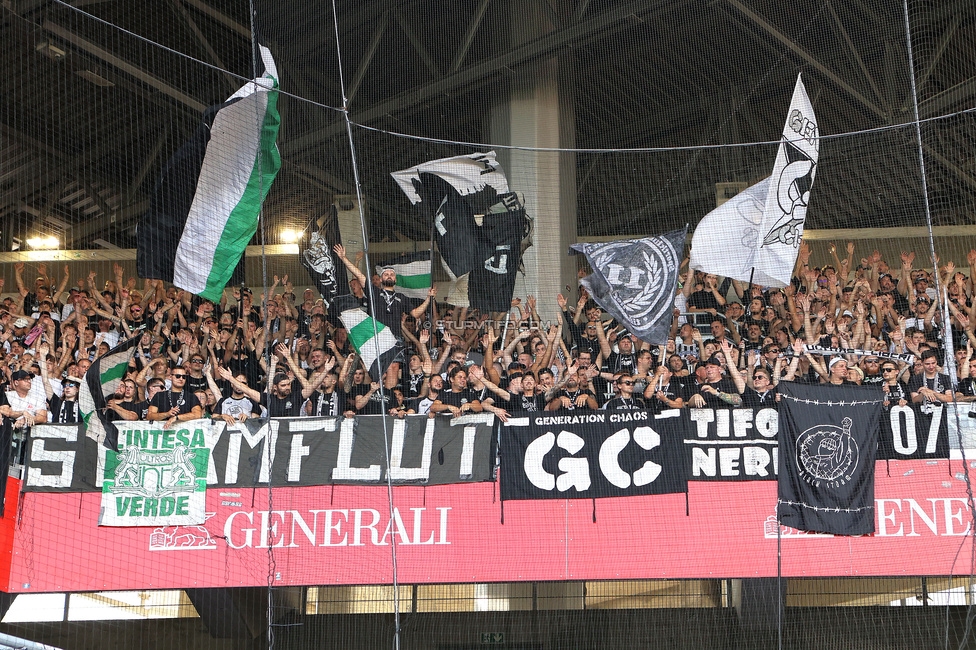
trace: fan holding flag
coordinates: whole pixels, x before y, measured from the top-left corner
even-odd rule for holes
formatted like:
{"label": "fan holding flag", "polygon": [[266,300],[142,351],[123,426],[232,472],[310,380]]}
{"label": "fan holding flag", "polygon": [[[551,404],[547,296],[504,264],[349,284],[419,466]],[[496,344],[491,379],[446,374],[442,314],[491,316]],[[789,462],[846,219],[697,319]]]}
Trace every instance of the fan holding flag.
{"label": "fan holding flag", "polygon": [[374,380],[379,381],[381,374],[388,373],[388,379],[398,377],[402,340],[401,322],[403,314],[408,313],[416,319],[420,319],[436,295],[436,287],[430,286],[422,303],[394,290],[397,285],[397,274],[395,269],[389,266],[381,269],[379,287],[370,283],[363,272],[347,258],[344,247],[340,244],[335,244],[334,251],[350,273],[365,287],[369,287],[368,297],[376,320],[369,318],[359,309],[358,300],[353,304],[337,300],[335,305],[357,351],[363,358]]}

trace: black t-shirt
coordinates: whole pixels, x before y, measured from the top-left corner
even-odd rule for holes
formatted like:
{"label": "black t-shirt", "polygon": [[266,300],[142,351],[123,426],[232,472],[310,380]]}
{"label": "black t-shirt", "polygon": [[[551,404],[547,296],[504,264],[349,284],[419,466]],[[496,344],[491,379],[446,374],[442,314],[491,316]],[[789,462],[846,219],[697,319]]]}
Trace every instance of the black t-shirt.
{"label": "black t-shirt", "polygon": [[605,363],[606,371],[615,374],[622,372],[633,374],[636,367],[637,356],[635,353],[627,354],[617,353],[611,352]]}
{"label": "black t-shirt", "polygon": [[748,408],[777,408],[776,395],[777,391],[772,387],[764,393],[761,394],[753,388],[746,386],[742,394],[742,406]]}
{"label": "black t-shirt", "polygon": [[405,399],[412,399],[420,396],[425,377],[423,371],[416,374],[411,374],[408,369],[404,371],[400,384],[400,387]]}
{"label": "black t-shirt", "polygon": [[345,393],[339,390],[334,390],[328,393],[317,390],[312,393],[308,399],[311,405],[311,416],[339,416],[345,411]]}
{"label": "black t-shirt", "polygon": [[960,380],[956,390],[964,396],[976,396],[976,378],[972,377],[968,377]]}
{"label": "black t-shirt", "polygon": [[[661,391],[669,401],[673,401],[679,398],[686,400],[688,399],[688,390],[685,384],[672,377],[668,384],[661,387]],[[664,401],[657,398],[658,386],[655,381],[651,386],[652,394],[648,397],[644,398],[647,405],[656,414],[669,409],[674,408]]]}
{"label": "black t-shirt", "polygon": [[[147,400],[142,402],[121,402],[119,405],[120,408],[133,412],[137,414],[138,419],[143,420],[147,419],[149,403]],[[113,409],[108,409],[109,418],[115,420],[120,420],[124,419],[121,414]]]}
{"label": "black t-shirt", "polygon": [[186,381],[186,389],[192,392],[204,391],[208,390],[208,384],[206,376],[201,375],[200,377],[196,377],[188,373]]}
{"label": "black t-shirt", "polygon": [[235,375],[244,374],[247,379],[250,386],[256,386],[260,384],[261,369],[258,360],[253,351],[247,350],[242,358],[237,358],[237,355],[233,355],[227,364],[228,369]]}
{"label": "black t-shirt", "polygon": [[903,382],[899,381],[894,385],[888,385],[885,399],[888,403],[888,407],[897,406],[899,401],[903,399],[909,402],[911,401],[909,387]]}
{"label": "black t-shirt", "polygon": [[642,398],[633,396],[629,398],[615,397],[609,400],[602,408],[605,410],[646,410],[647,406]]}
{"label": "black t-shirt", "polygon": [[170,390],[157,392],[149,404],[156,407],[158,412],[162,413],[170,411],[174,407],[179,407],[179,414],[185,414],[191,412],[195,407],[199,405],[199,401],[193,393],[187,390],[179,392],[174,392]]}
{"label": "black t-shirt", "polygon": [[567,407],[560,404],[557,410],[591,410],[587,404],[580,406],[576,406],[576,400],[582,396],[589,396],[593,397],[596,403],[595,396],[591,391],[584,389],[579,389],[575,391],[569,391],[564,389],[559,391],[558,391],[553,399],[559,399],[566,396],[570,401],[570,406]]}
{"label": "black t-shirt", "polygon": [[694,292],[690,295],[687,302],[688,307],[693,307],[700,310],[713,309],[719,312],[722,308],[712,291],[702,290]]}
{"label": "black t-shirt", "polygon": [[472,390],[466,388],[457,392],[449,390],[442,390],[439,394],[437,401],[445,405],[454,406],[460,408],[463,404],[479,401],[479,394]]}
{"label": "black t-shirt", "polygon": [[401,338],[401,318],[403,313],[412,311],[421,303],[401,293],[370,285],[371,289],[370,294],[375,306],[376,318],[390,329],[397,338]]}
{"label": "black t-shirt", "polygon": [[53,423],[77,423],[81,421],[80,412],[77,401],[67,401],[55,394],[48,400],[49,410],[49,421]]}
{"label": "black t-shirt", "polygon": [[[715,394],[701,391],[702,386],[710,384],[704,384],[694,392],[700,395],[705,399],[705,407],[710,408],[731,408],[732,405],[721,399]],[[727,378],[723,378],[711,385],[720,393],[724,393],[739,394],[731,380]]]}
{"label": "black t-shirt", "polygon": [[381,415],[386,413],[393,405],[393,396],[391,390],[385,390],[385,399],[380,390],[374,392],[362,409],[355,409],[355,401],[356,397],[366,395],[370,389],[370,384],[354,384],[346,396],[346,408],[350,410],[355,410],[358,414],[365,415]]}
{"label": "black t-shirt", "polygon": [[538,392],[531,397],[523,394],[513,395],[506,410],[512,413],[539,412],[545,410],[546,404],[545,395]]}
{"label": "black t-shirt", "polygon": [[932,389],[941,394],[952,388],[951,382],[948,376],[939,372],[934,379],[926,379],[924,371],[912,376],[908,385],[909,393],[918,392],[923,385],[928,388]]}
{"label": "black t-shirt", "polygon": [[275,394],[261,393],[261,404],[267,408],[270,417],[293,417],[301,415],[301,407],[304,401],[301,387],[293,387],[291,393],[284,397],[279,397]]}

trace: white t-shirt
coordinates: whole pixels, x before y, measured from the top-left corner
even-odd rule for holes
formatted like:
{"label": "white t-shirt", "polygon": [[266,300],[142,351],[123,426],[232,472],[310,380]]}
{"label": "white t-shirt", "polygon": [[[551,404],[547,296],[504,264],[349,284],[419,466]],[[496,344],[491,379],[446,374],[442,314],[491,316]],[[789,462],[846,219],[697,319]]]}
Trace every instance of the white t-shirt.
{"label": "white t-shirt", "polygon": [[16,391],[7,391],[6,395],[8,403],[13,411],[20,412],[27,412],[35,414],[39,411],[47,411],[47,406],[46,399],[38,399],[34,392],[28,392],[27,396],[22,398]]}

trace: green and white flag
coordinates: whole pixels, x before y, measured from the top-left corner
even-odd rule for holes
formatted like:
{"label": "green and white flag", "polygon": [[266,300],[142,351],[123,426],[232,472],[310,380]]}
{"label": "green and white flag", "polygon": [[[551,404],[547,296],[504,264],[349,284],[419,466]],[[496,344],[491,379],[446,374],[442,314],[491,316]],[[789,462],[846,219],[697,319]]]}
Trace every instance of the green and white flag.
{"label": "green and white flag", "polygon": [[333,309],[338,310],[342,322],[348,333],[348,339],[362,359],[374,381],[379,381],[388,365],[396,356],[400,345],[391,331],[382,323],[371,318],[361,307],[354,296],[340,296],[333,304]]}
{"label": "green and white flag", "polygon": [[99,468],[103,479],[99,526],[162,526],[203,524],[206,519],[206,490],[207,472],[214,436],[209,436],[212,420],[201,419],[180,423],[178,427],[166,429],[163,422],[130,422],[120,432],[117,451],[106,451],[104,464]]}
{"label": "green and white flag", "polygon": [[115,426],[105,415],[107,401],[116,391],[126,373],[141,336],[135,335],[120,344],[104,355],[95,359],[87,372],[79,389],[79,409],[86,427],[86,435],[112,449],[116,449],[118,432]]}
{"label": "green and white flag", "polygon": [[395,290],[409,297],[422,300],[426,298],[431,284],[431,256],[429,251],[402,255],[386,265],[376,267],[377,274],[381,274],[384,269],[393,269],[397,277]]}
{"label": "green and white flag", "polygon": [[281,159],[276,142],[281,120],[277,109],[278,75],[270,50],[259,45],[262,71],[222,104],[208,108],[196,133],[169,160],[158,181],[147,212],[140,223],[137,252],[137,271],[140,277],[164,280],[214,302],[218,301],[256,231],[262,204],[281,166]]}

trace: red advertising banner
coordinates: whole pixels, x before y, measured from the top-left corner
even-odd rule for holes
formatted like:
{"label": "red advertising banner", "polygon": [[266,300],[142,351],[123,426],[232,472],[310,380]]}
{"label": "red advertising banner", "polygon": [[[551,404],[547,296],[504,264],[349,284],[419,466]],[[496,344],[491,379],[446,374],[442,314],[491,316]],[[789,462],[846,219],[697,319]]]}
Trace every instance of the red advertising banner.
{"label": "red advertising banner", "polygon": [[[7,514],[0,522],[0,560],[4,590],[18,592],[154,589],[267,585],[270,569],[275,585],[383,584],[392,582],[392,545],[395,541],[400,584],[424,583],[673,578],[771,577],[777,575],[776,482],[690,482],[687,505],[684,494],[585,500],[512,501],[498,502],[498,486],[488,483],[393,489],[394,509],[391,514],[386,487],[337,486],[237,489],[208,489],[208,520],[201,526],[115,528],[98,526],[99,493],[36,493],[18,494],[19,482],[10,479]],[[906,460],[877,463],[875,535],[860,537],[835,537],[781,529],[782,571],[787,577],[927,575],[970,573],[971,522],[961,461]]]}

